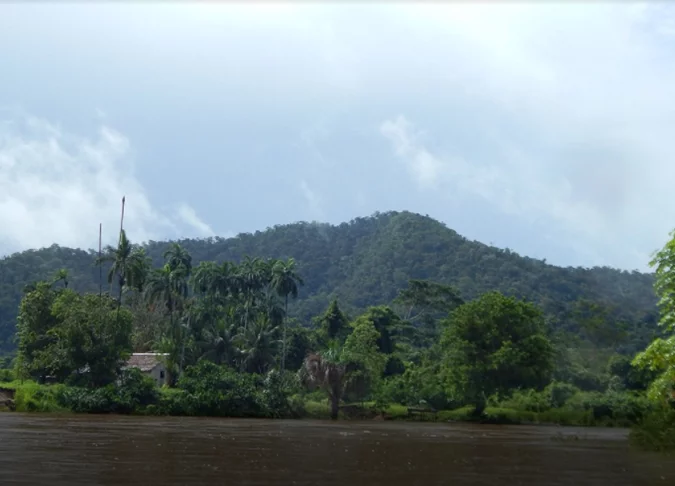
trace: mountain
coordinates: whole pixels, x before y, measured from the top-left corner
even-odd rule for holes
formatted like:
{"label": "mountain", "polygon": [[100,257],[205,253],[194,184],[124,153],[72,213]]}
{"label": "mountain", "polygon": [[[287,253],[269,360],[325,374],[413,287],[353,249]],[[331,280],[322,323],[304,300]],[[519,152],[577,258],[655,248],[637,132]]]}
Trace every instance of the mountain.
{"label": "mountain", "polygon": [[[606,309],[610,319],[638,328],[653,329],[657,316],[653,288],[653,275],[606,268],[563,268],[464,238],[433,218],[407,212],[386,212],[336,225],[303,222],[275,227],[230,238],[187,239],[178,241],[192,254],[194,265],[204,260],[239,261],[244,255],[281,258],[294,257],[306,285],[301,288],[300,297],[292,306],[291,313],[305,323],[324,310],[332,298],[338,298],[344,308],[352,315],[369,306],[389,303],[410,279],[427,279],[454,285],[466,300],[492,289],[533,301],[540,305],[553,322],[563,326],[574,316],[580,302],[591,301]],[[93,266],[95,252],[53,246],[19,253],[0,259],[0,350],[12,350],[17,307],[25,285],[40,279],[50,279],[62,267],[69,271],[69,286],[80,291],[98,291],[98,267]],[[163,252],[169,242],[149,241],[145,246],[155,265],[161,265]]]}

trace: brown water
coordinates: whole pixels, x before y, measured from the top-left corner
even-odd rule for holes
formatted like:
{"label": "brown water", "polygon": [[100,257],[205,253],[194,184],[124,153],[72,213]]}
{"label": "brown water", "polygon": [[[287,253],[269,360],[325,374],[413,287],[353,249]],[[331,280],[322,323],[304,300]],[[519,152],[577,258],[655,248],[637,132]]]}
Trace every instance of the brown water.
{"label": "brown water", "polygon": [[461,485],[607,485],[675,485],[675,459],[628,449],[625,430],[516,426],[498,426],[371,422],[273,421],[257,420],[180,418],[147,418],[108,416],[58,416],[3,413],[0,417],[0,485],[121,485],[126,486],[147,485],[333,485],[350,486],[373,485],[402,486]]}

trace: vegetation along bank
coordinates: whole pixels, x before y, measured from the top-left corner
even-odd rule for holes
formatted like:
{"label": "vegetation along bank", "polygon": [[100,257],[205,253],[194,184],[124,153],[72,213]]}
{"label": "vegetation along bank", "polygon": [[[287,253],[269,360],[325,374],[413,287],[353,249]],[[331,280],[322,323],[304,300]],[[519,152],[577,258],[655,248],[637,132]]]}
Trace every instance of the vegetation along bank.
{"label": "vegetation along bank", "polygon": [[[133,245],[122,231],[117,247],[107,247],[102,255],[55,247],[14,255],[0,261],[0,333],[4,357],[0,363],[0,407],[22,411],[54,411],[255,417],[345,417],[430,420],[453,420],[634,426],[632,439],[641,446],[662,449],[674,446],[675,317],[675,237],[654,257],[655,276],[605,269],[562,269],[464,239],[431,219],[408,213],[385,213],[336,227],[300,223],[228,240],[201,240]],[[167,383],[161,388],[143,371],[125,366],[132,352],[161,352]],[[18,312],[8,311],[20,285]],[[98,286],[98,272],[104,272],[103,289]]]}

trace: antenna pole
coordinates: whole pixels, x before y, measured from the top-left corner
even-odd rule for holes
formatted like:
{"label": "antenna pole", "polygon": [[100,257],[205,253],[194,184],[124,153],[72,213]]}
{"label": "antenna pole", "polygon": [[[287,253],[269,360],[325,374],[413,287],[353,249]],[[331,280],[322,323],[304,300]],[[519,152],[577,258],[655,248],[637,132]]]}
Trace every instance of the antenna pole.
{"label": "antenna pole", "polygon": [[122,236],[124,215],[125,203],[125,196],[123,196],[122,201],[121,217],[120,226],[120,242]]}
{"label": "antenna pole", "polygon": [[102,255],[102,223],[100,223],[99,226],[99,244],[98,248],[99,268],[99,299],[103,298],[102,297],[102,259],[101,261]]}

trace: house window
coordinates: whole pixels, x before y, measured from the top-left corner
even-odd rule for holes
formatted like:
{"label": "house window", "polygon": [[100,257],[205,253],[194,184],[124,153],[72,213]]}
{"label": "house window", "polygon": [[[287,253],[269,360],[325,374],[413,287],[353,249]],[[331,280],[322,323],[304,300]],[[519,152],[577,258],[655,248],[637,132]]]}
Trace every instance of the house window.
{"label": "house window", "polygon": [[165,372],[166,371],[162,370],[160,372],[160,379],[164,379],[165,377]]}

